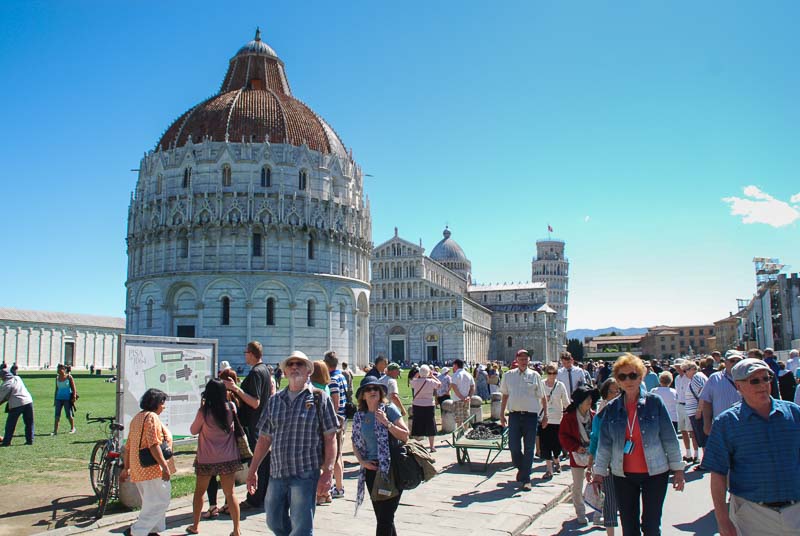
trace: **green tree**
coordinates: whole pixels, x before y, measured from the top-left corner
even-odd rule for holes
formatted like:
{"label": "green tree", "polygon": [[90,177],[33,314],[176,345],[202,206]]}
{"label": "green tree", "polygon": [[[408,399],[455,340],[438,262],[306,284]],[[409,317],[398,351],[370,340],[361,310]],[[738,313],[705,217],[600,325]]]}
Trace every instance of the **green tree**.
{"label": "green tree", "polygon": [[584,345],[580,340],[576,338],[568,339],[567,347],[567,351],[569,351],[576,360],[582,360],[584,356]]}

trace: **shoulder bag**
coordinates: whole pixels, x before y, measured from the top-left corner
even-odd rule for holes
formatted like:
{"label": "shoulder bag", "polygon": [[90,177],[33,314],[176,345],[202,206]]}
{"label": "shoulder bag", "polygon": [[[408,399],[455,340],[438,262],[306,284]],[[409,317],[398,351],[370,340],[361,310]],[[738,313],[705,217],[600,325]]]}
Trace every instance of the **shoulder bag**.
{"label": "shoulder bag", "polygon": [[[143,422],[140,435],[139,448],[139,459],[141,467],[151,467],[158,464],[149,448],[150,447],[142,448],[141,444],[145,429],[145,426],[147,417],[145,417],[145,422]],[[174,456],[168,442],[165,438],[160,445],[162,454],[165,460],[168,460]]]}
{"label": "shoulder bag", "polygon": [[234,433],[241,463],[247,463],[251,461],[253,457],[253,453],[249,445],[248,440],[238,417],[237,413],[232,411]]}

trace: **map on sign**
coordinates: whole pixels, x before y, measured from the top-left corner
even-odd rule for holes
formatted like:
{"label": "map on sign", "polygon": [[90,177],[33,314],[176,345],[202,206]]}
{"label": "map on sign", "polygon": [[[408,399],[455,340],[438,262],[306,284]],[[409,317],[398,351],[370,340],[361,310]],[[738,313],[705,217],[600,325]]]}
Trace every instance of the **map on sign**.
{"label": "map on sign", "polygon": [[155,388],[165,392],[168,396],[165,408],[160,418],[176,438],[190,435],[189,428],[200,406],[201,396],[206,384],[214,375],[216,367],[216,340],[211,340],[125,336],[121,342],[123,359],[121,365],[118,392],[119,407],[118,415],[125,427],[123,434],[126,438],[130,422],[139,411],[139,400],[148,389]]}

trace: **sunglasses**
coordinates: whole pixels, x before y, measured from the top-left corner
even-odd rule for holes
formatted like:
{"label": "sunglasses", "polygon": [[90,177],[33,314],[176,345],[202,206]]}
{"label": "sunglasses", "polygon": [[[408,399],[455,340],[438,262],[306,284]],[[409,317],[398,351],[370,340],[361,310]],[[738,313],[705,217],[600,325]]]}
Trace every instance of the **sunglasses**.
{"label": "sunglasses", "polygon": [[632,381],[637,379],[641,376],[636,372],[632,372],[627,374],[623,373],[617,375],[617,379],[620,381],[625,381],[629,379]]}
{"label": "sunglasses", "polygon": [[763,376],[760,378],[752,378],[747,380],[748,384],[756,386],[764,383],[768,384],[772,382],[774,378],[774,374],[768,374],[767,376]]}
{"label": "sunglasses", "polygon": [[557,375],[557,372],[547,372],[546,374],[549,376],[550,375]]}
{"label": "sunglasses", "polygon": [[291,361],[286,364],[286,367],[290,368],[295,367],[304,367],[305,365],[306,364],[300,361]]}

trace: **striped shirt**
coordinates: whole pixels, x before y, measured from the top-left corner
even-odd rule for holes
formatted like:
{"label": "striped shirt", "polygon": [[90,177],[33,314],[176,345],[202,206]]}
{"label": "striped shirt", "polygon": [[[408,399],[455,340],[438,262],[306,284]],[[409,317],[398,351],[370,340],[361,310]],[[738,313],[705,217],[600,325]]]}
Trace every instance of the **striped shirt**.
{"label": "striped shirt", "polygon": [[757,414],[744,401],[721,413],[714,423],[706,446],[702,466],[716,473],[728,476],[730,493],[753,502],[775,502],[800,500],[800,406],[790,402],[772,399],[772,407],[767,420]]}
{"label": "striped shirt", "polygon": [[712,374],[708,379],[700,395],[700,399],[707,403],[711,404],[714,418],[737,403],[741,401],[741,396],[736,388],[732,378],[725,370],[721,370]]}
{"label": "striped shirt", "polygon": [[319,413],[322,421],[320,426],[312,388],[308,385],[292,400],[287,387],[269,399],[267,410],[262,416],[259,428],[261,434],[272,438],[271,450],[270,475],[275,478],[288,478],[305,472],[318,470],[322,462],[322,444],[320,428],[324,434],[336,433],[338,423],[335,410],[329,396],[321,391],[321,407]]}
{"label": "striped shirt", "polygon": [[686,412],[688,416],[693,416],[697,409],[701,394],[708,379],[703,372],[697,371],[686,389],[685,403]]}
{"label": "striped shirt", "polygon": [[338,394],[339,397],[338,402],[337,414],[344,416],[345,414],[346,397],[348,389],[347,381],[342,371],[337,369],[331,372],[331,380],[329,384],[329,388],[331,395]]}

